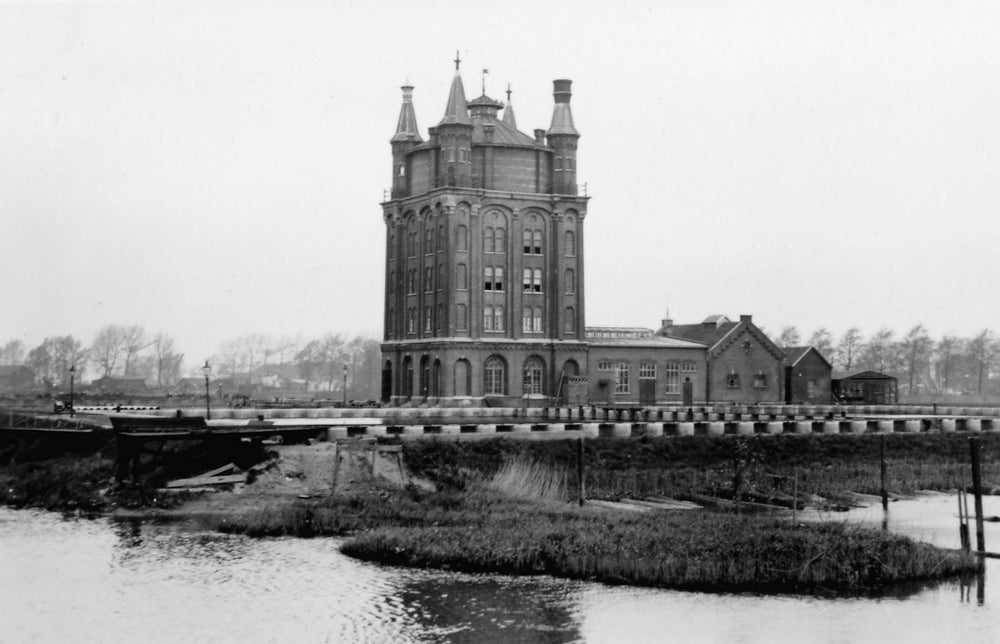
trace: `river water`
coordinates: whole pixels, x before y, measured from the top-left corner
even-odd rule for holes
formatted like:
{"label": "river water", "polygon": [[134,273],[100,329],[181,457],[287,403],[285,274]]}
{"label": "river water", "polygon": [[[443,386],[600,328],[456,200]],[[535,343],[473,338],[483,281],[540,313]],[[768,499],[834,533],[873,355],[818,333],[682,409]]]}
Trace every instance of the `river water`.
{"label": "river water", "polygon": [[[949,582],[884,598],[824,598],[697,593],[622,587],[544,577],[489,576],[402,569],[355,561],[338,553],[339,539],[257,539],[206,532],[193,525],[65,519],[49,512],[0,509],[0,642],[548,642],[1000,642],[1000,560],[988,560],[983,578]],[[889,528],[947,547],[958,547],[954,497],[934,496],[891,504]],[[880,507],[829,516],[833,519],[881,524]],[[1000,551],[999,524],[987,523],[986,546]],[[1000,514],[1000,497],[986,498],[986,516]]]}

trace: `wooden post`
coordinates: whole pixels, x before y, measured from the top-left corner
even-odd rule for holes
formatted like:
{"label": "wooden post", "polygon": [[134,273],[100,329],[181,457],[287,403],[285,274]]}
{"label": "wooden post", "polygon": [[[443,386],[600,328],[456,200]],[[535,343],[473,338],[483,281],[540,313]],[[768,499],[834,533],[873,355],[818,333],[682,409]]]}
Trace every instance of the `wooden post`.
{"label": "wooden post", "polygon": [[371,448],[370,476],[374,479],[375,469],[375,465],[377,449],[377,443],[373,441]]}
{"label": "wooden post", "polygon": [[793,523],[797,524],[797,515],[798,493],[798,481],[797,468],[793,468],[793,498],[792,502],[793,516]]}
{"label": "wooden post", "polygon": [[968,552],[970,549],[969,537],[967,524],[965,520],[966,515],[963,506],[963,490],[959,488],[957,498],[958,498],[959,520],[960,524],[959,526],[961,547],[964,551]]}
{"label": "wooden post", "polygon": [[339,444],[334,440],[334,462],[332,478],[331,494],[335,494],[338,474],[340,462],[340,457]]}
{"label": "wooden post", "polygon": [[981,471],[980,466],[980,450],[981,446],[978,438],[973,437],[969,439],[971,457],[973,490],[974,498],[974,505],[976,516],[976,527],[977,549],[980,553],[985,552],[982,498]]}
{"label": "wooden post", "polygon": [[396,460],[400,476],[400,485],[406,485],[406,478],[404,472],[402,461],[402,456],[401,452],[396,452]]}
{"label": "wooden post", "polygon": [[585,497],[585,461],[584,438],[582,435],[578,440],[578,448],[577,452],[578,458],[578,494],[580,507],[584,507]]}
{"label": "wooden post", "polygon": [[881,479],[881,493],[882,505],[884,513],[888,513],[888,499],[886,483],[887,475],[887,464],[885,456],[885,436],[884,434],[880,436],[880,457]]}

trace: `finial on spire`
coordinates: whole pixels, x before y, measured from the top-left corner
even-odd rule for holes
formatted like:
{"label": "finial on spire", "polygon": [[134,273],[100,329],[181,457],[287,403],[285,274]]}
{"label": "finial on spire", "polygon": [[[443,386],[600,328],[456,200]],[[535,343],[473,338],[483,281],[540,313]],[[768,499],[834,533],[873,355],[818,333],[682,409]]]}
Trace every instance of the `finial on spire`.
{"label": "finial on spire", "polygon": [[459,50],[456,50],[456,57],[454,61],[456,66],[455,68],[457,72],[459,69],[460,63],[461,61],[459,53]]}
{"label": "finial on spire", "polygon": [[487,69],[483,69],[482,72],[482,95],[486,96],[485,95],[485,80],[487,74],[488,76],[489,70]]}
{"label": "finial on spire", "polygon": [[511,99],[511,93],[512,93],[510,84],[508,82],[508,84],[506,92],[508,105],[510,103]]}

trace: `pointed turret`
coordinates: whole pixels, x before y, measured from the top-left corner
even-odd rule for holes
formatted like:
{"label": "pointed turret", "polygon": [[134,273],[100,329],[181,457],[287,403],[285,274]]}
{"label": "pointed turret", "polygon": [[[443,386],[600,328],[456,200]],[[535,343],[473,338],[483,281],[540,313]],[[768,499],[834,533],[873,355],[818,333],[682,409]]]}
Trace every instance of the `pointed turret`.
{"label": "pointed turret", "polygon": [[506,91],[507,95],[507,102],[504,111],[502,122],[507,125],[516,130],[517,128],[516,119],[511,100],[511,91],[509,83]]}
{"label": "pointed turret", "polygon": [[439,125],[454,124],[470,124],[467,103],[465,95],[464,88],[459,69],[460,59],[456,54],[456,65],[455,72],[449,94],[444,116]]}
{"label": "pointed turret", "polygon": [[419,133],[412,100],[413,85],[407,84],[401,87],[403,94],[403,100],[395,133],[390,140],[392,142],[402,141],[415,142],[423,142]]}
{"label": "pointed turret", "polygon": [[572,80],[559,79],[554,81],[554,108],[550,128],[546,133],[548,145],[553,148],[553,193],[577,195],[576,174],[577,142],[580,136],[574,125],[570,105]]}
{"label": "pointed turret", "polygon": [[435,130],[434,142],[439,146],[437,185],[469,187],[471,183],[471,153],[473,127],[459,70],[461,60],[456,51],[455,74],[451,87],[444,117]]}
{"label": "pointed turret", "polygon": [[422,142],[418,129],[412,101],[413,86],[408,83],[401,87],[403,94],[403,100],[395,133],[390,140],[393,159],[393,175],[391,195],[393,199],[406,196],[407,192],[408,173],[407,166],[407,151]]}

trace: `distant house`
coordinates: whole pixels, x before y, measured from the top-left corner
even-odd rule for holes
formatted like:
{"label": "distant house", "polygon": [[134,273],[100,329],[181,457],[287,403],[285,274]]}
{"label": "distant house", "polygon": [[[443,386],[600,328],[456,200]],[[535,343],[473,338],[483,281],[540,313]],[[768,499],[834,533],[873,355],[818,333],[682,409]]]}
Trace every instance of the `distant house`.
{"label": "distant house", "polygon": [[839,401],[850,404],[895,404],[898,399],[898,385],[897,378],[874,371],[865,371],[860,373],[833,379],[832,384],[833,394]]}
{"label": "distant house", "polygon": [[205,391],[205,380],[203,376],[201,377],[185,377],[180,379],[174,387],[174,392],[180,395],[204,395]]}
{"label": "distant house", "polygon": [[671,319],[664,319],[658,335],[686,340],[707,345],[707,363],[704,378],[705,398],[710,401],[741,403],[778,402],[784,400],[784,389],[782,385],[784,353],[753,323],[751,315],[741,315],[739,321],[733,321],[722,315],[712,315],[699,324],[674,325]]}
{"label": "distant house", "polygon": [[104,376],[93,381],[90,386],[90,390],[95,393],[110,394],[124,394],[145,393],[147,389],[144,378],[137,376]]}
{"label": "distant house", "polygon": [[35,374],[33,370],[26,366],[20,365],[5,365],[0,367],[0,392],[5,393],[16,393],[25,392],[30,390],[34,387]]}
{"label": "distant house", "polygon": [[785,403],[829,404],[832,400],[832,365],[814,346],[801,346],[784,348],[785,358],[784,362],[785,378]]}

